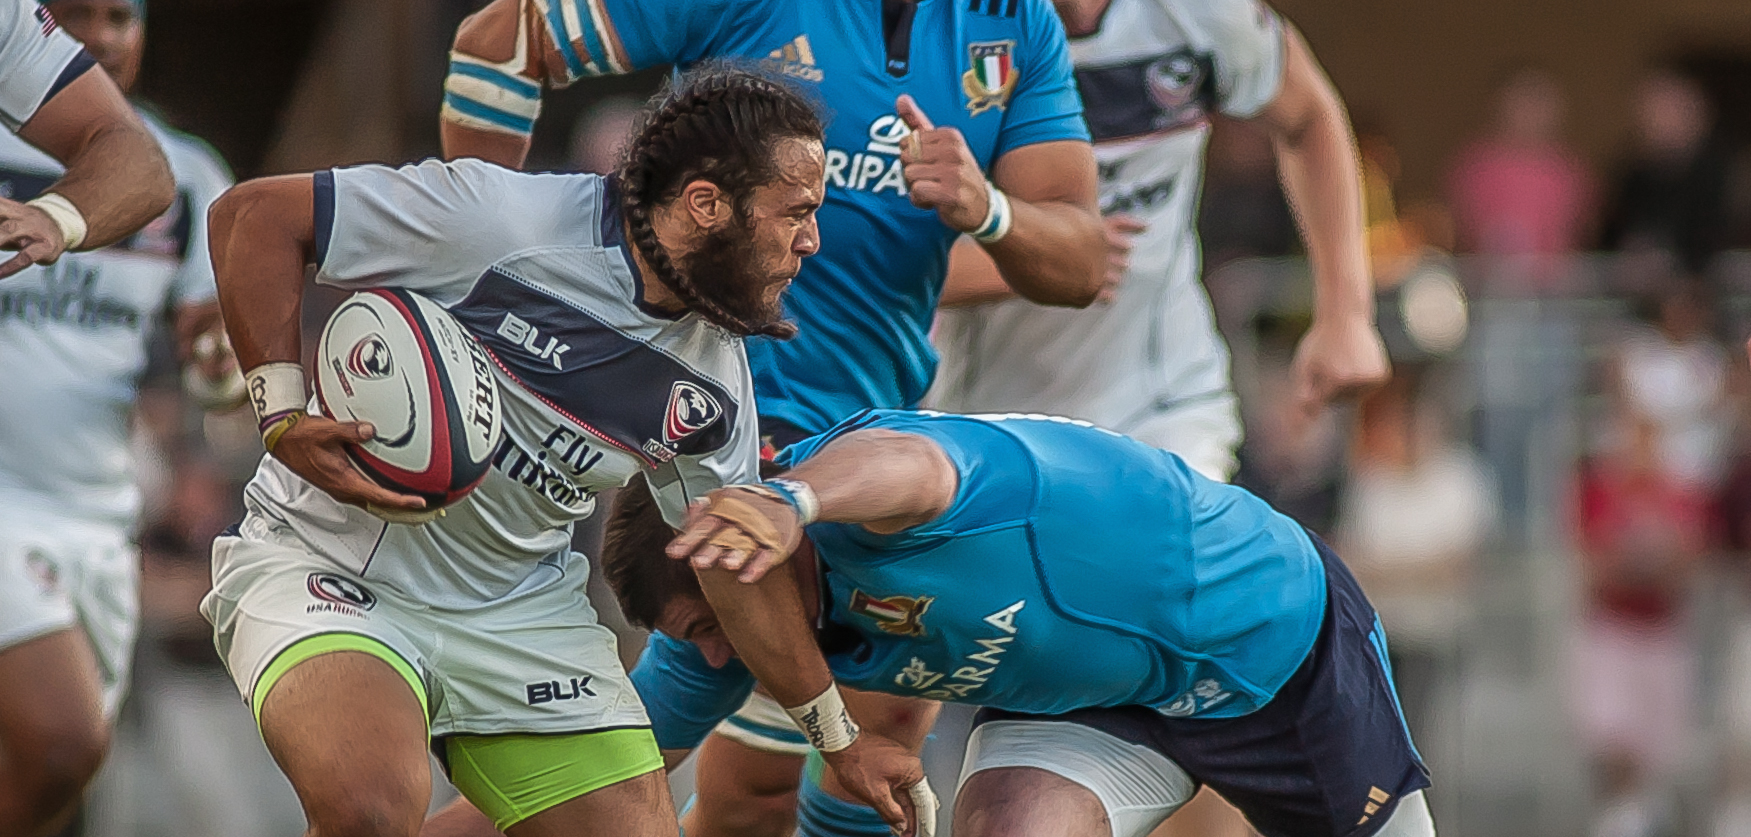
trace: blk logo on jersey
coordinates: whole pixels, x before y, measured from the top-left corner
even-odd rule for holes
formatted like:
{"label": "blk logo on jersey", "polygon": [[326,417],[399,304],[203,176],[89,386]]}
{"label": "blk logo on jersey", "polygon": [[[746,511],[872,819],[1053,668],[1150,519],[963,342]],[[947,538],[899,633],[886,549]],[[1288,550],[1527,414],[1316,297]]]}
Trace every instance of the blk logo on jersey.
{"label": "blk logo on jersey", "polygon": [[896,596],[881,598],[873,597],[859,590],[854,590],[849,606],[853,613],[873,618],[879,629],[885,632],[902,636],[921,636],[925,632],[921,620],[935,599],[928,596],[916,597]]}
{"label": "blk logo on jersey", "polygon": [[572,348],[569,344],[560,343],[557,337],[548,337],[544,346],[540,341],[540,329],[512,313],[507,312],[497,328],[498,334],[512,341],[539,359],[550,362],[556,370],[565,371],[560,356]]}
{"label": "blk logo on jersey", "polygon": [[967,97],[967,106],[971,116],[976,116],[992,108],[1004,110],[1018,82],[1019,73],[1012,60],[1015,40],[968,44],[971,68],[962,75],[963,90]]}
{"label": "blk logo on jersey", "polygon": [[712,396],[700,387],[686,381],[677,381],[673,385],[664,423],[664,437],[666,442],[673,444],[688,436],[709,426],[723,415],[723,409]]}
{"label": "blk logo on jersey", "polygon": [[362,338],[353,345],[347,354],[346,370],[355,377],[368,380],[375,380],[387,378],[392,374],[394,366],[388,345],[380,335],[373,333]]}
{"label": "blk logo on jersey", "polygon": [[307,591],[320,602],[306,606],[306,613],[332,612],[361,617],[378,603],[375,595],[361,585],[347,578],[332,573],[314,572],[307,576]]}
{"label": "blk logo on jersey", "polygon": [[597,697],[596,692],[588,688],[593,676],[586,675],[579,677],[572,677],[565,681],[553,680],[536,683],[526,684],[525,688],[527,704],[533,706],[558,701],[575,700],[584,697]]}

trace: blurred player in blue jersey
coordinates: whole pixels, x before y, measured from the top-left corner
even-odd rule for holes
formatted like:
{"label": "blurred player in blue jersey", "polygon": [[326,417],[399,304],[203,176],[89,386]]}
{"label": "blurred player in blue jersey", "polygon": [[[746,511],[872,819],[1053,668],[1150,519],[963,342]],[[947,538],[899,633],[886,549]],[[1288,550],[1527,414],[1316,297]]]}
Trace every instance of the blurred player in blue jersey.
{"label": "blurred player in blue jersey", "polygon": [[[226,166],[207,145],[130,109],[126,125],[143,125],[142,160],[113,159],[119,165],[65,192],[90,211],[86,238],[60,236],[68,251],[25,251],[17,273],[0,285],[0,505],[0,835],[33,835],[52,829],[70,813],[107,750],[110,726],[126,689],[137,625],[138,556],[131,539],[142,499],[135,481],[129,419],[154,335],[163,327],[174,327],[181,355],[194,360],[185,378],[191,393],[210,407],[240,406],[244,384],[223,342],[206,244],[206,208],[231,182]],[[143,47],[142,9],[130,0],[58,0],[23,12],[30,30],[12,35],[59,55],[45,66],[0,68],[7,82],[63,77],[68,83],[17,134],[0,133],[0,194],[39,204],[82,178],[27,141],[62,98],[84,84],[85,107],[133,87]],[[155,204],[153,178],[167,155],[176,200],[136,233],[120,219]],[[48,264],[32,264],[31,253],[52,253]],[[121,200],[89,202],[108,191]],[[0,20],[13,4],[0,1]]]}
{"label": "blurred player in blue jersey", "polygon": [[[713,59],[762,61],[816,94],[828,106],[828,197],[818,216],[824,245],[786,293],[785,304],[800,333],[791,342],[749,341],[762,430],[779,448],[865,409],[916,406],[933,378],[937,359],[927,337],[953,242],[964,233],[976,239],[1017,294],[1035,302],[1083,307],[1098,293],[1105,250],[1095,203],[1096,175],[1061,25],[1047,0],[894,0],[859,2],[784,0],[495,0],[460,28],[447,84],[442,126],[446,156],[476,156],[515,167],[523,162],[543,91],[589,76]],[[759,697],[701,753],[701,795],[688,829],[698,837],[787,834],[804,745],[779,706]],[[935,708],[871,696],[866,711],[905,722],[907,743],[920,744]]]}
{"label": "blurred player in blue jersey", "polygon": [[62,31],[50,11],[33,0],[0,0],[0,125],[67,167],[48,190],[22,203],[0,194],[0,251],[18,251],[0,262],[0,277],[11,276],[31,264],[52,264],[63,252],[108,246],[136,231],[170,207],[174,194],[172,176],[162,151],[105,72],[89,72],[95,65],[92,55]]}
{"label": "blurred player in blue jersey", "polygon": [[[956,836],[1147,835],[1204,783],[1222,792],[1268,837],[1434,835],[1422,792],[1429,782],[1397,708],[1380,622],[1342,562],[1300,526],[1242,489],[1203,478],[1179,457],[1084,423],[1058,418],[873,411],[789,448],[779,460],[793,469],[764,484],[715,490],[675,540],[642,491],[627,491],[610,521],[604,561],[608,578],[630,619],[658,630],[633,675],[667,757],[674,762],[735,708],[756,677],[774,693],[834,694],[835,685],[984,706],[968,748],[953,825]],[[753,583],[743,582],[788,553],[795,558]]]}

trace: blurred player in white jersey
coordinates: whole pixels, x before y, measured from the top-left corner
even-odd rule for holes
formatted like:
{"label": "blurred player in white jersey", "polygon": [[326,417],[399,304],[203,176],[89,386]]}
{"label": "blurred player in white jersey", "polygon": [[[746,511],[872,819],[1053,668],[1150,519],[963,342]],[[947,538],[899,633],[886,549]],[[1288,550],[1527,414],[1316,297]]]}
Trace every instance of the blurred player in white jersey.
{"label": "blurred player in white jersey", "polygon": [[1260,122],[1272,134],[1283,181],[1311,261],[1315,291],[1314,320],[1293,361],[1298,405],[1311,416],[1335,395],[1384,381],[1389,365],[1374,324],[1373,289],[1364,243],[1360,186],[1354,139],[1341,100],[1297,31],[1257,0],[1054,0],[1065,25],[1101,173],[1101,203],[1114,249],[1108,302],[1084,311],[1048,308],[1007,297],[993,268],[973,247],[959,246],[950,283],[936,336],[943,363],[932,401],[939,408],[962,412],[1027,411],[1079,417],[1180,454],[1207,476],[1225,479],[1233,473],[1242,430],[1229,375],[1229,358],[1200,281],[1201,261],[1196,222],[1210,122],[1218,114]]}
{"label": "blurred player in white jersey", "polygon": [[[1359,171],[1353,135],[1340,98],[1297,30],[1257,0],[1054,0],[1070,38],[1075,72],[1099,162],[1101,203],[1112,251],[1105,301],[1082,311],[1041,307],[1008,295],[992,265],[974,247],[958,246],[935,337],[943,362],[930,403],[957,412],[1020,411],[1082,418],[1179,454],[1204,475],[1224,480],[1232,476],[1243,431],[1229,375],[1229,357],[1201,282],[1201,254],[1196,228],[1206,146],[1215,115],[1258,121],[1273,137],[1281,177],[1308,252],[1315,289],[1315,317],[1294,358],[1296,406],[1309,420],[1333,397],[1384,381],[1388,360],[1374,324],[1373,284],[1366,254]],[[1167,825],[1176,834],[1232,834],[1247,830],[1213,803],[1202,799]]]}
{"label": "blurred player in white jersey", "polygon": [[[137,556],[130,539],[141,501],[132,474],[128,424],[150,337],[170,317],[184,358],[200,353],[186,378],[195,394],[214,406],[242,404],[242,381],[224,350],[205,239],[207,206],[231,183],[225,165],[210,149],[144,115],[149,129],[168,156],[176,184],[176,200],[141,231],[100,251],[66,253],[51,265],[30,265],[0,284],[0,453],[0,834],[36,835],[69,813],[106,750],[109,725],[125,688],[136,627]],[[56,0],[48,8],[125,91],[134,83],[142,48],[141,11],[129,0]],[[10,133],[0,133],[0,193],[24,200],[41,194],[64,173],[60,163]]]}
{"label": "blurred player in white jersey", "polygon": [[0,261],[0,278],[12,275],[29,264],[51,264],[65,251],[104,247],[130,235],[169,207],[175,190],[163,152],[106,73],[93,71],[94,57],[60,29],[50,12],[33,0],[0,0],[0,125],[67,166],[48,190],[29,198],[0,193],[0,251],[17,251],[16,255]]}

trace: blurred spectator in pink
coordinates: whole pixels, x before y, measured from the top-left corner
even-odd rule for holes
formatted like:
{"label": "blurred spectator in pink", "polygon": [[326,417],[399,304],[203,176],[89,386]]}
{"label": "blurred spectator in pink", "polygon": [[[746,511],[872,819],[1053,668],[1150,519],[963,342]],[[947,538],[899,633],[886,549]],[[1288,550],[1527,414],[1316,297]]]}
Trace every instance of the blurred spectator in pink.
{"label": "blurred spectator in pink", "polygon": [[1599,797],[1592,834],[1596,837],[1645,837],[1669,827],[1672,814],[1671,781],[1693,746],[1698,654],[1689,630],[1691,594],[1708,543],[1710,502],[1706,493],[1670,475],[1661,459],[1659,426],[1642,416],[1621,416],[1629,429],[1594,460],[1584,464],[1579,477],[1577,505],[1583,591],[1582,616],[1575,657],[1574,702],[1582,742],[1590,756]]}
{"label": "blurred spectator in pink", "polygon": [[1542,69],[1524,68],[1512,72],[1497,90],[1491,122],[1486,132],[1459,153],[1449,174],[1448,188],[1461,252],[1513,258],[1492,270],[1494,293],[1536,296],[1560,288],[1569,270],[1569,256],[1589,240],[1595,200],[1592,178],[1577,154],[1562,141],[1565,95],[1555,79]]}
{"label": "blurred spectator in pink", "polygon": [[1727,225],[1727,189],[1730,161],[1724,149],[1712,142],[1713,113],[1704,91],[1691,79],[1669,71],[1658,71],[1643,79],[1636,88],[1632,105],[1633,132],[1631,149],[1614,176],[1601,242],[1605,249],[1662,256],[1687,273],[1700,274],[1721,248]]}
{"label": "blurred spectator in pink", "polygon": [[1336,533],[1339,549],[1377,609],[1388,633],[1392,667],[1408,724],[1426,754],[1434,747],[1435,697],[1456,692],[1461,639],[1471,618],[1473,569],[1498,530],[1499,503],[1492,473],[1469,446],[1454,439],[1434,402],[1423,394],[1427,375],[1414,367],[1397,367],[1392,381],[1361,401],[1347,484],[1340,501]]}
{"label": "blurred spectator in pink", "polygon": [[[1722,480],[1734,415],[1730,392],[1731,360],[1727,350],[1711,333],[1711,315],[1699,286],[1693,282],[1674,281],[1634,303],[1638,324],[1620,341],[1613,355],[1612,393],[1617,400],[1617,411],[1649,422],[1660,464],[1673,479],[1703,490],[1713,490]],[[1633,433],[1632,426],[1620,421],[1610,432]]]}

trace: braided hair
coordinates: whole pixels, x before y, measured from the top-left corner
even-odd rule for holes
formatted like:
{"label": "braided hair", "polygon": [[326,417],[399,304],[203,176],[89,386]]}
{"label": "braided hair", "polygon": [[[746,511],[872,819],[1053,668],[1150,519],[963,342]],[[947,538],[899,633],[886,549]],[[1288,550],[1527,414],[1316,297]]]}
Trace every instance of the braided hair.
{"label": "braided hair", "polygon": [[825,132],[820,118],[807,99],[787,84],[748,69],[714,66],[691,71],[664,88],[644,111],[627,144],[619,170],[622,209],[632,241],[658,279],[688,307],[716,325],[741,336],[764,335],[785,339],[795,335],[796,326],[789,322],[754,323],[726,309],[697,278],[680,273],[650,223],[653,208],[678,197],[688,182],[706,180],[725,192],[735,204],[738,217],[744,215],[754,189],[780,177],[775,151],[780,142],[792,139],[823,141]]}

